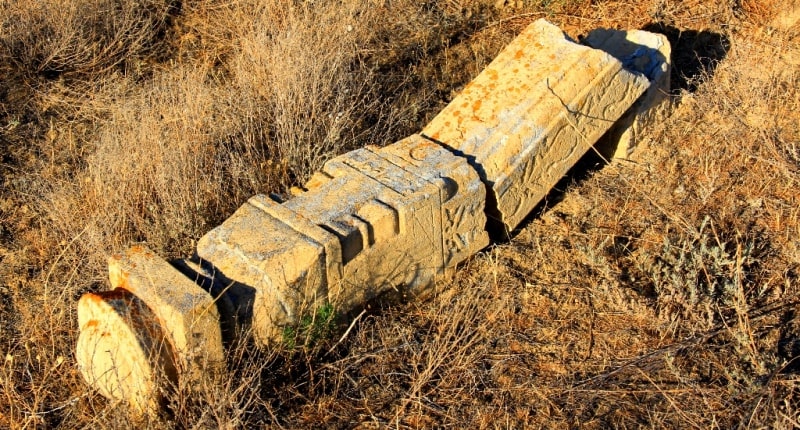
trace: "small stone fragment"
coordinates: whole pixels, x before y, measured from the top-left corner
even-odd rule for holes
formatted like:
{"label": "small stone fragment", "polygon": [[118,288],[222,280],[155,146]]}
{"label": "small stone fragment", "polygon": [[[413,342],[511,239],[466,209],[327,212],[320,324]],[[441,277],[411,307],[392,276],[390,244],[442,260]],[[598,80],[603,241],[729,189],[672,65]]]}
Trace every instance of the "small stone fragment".
{"label": "small stone fragment", "polygon": [[175,384],[177,379],[173,353],[155,316],[145,304],[124,288],[111,291],[83,294],[78,303],[79,335],[76,347],[76,361],[85,380],[107,398],[126,401],[136,415],[157,411],[161,398],[160,389],[167,384]]}
{"label": "small stone fragment", "polygon": [[111,286],[129,291],[135,295],[151,309],[161,326],[176,355],[176,364],[180,383],[191,389],[202,389],[208,378],[224,370],[225,365],[219,313],[211,295],[142,245],[137,245],[130,248],[124,253],[112,256],[109,260],[109,274]]}

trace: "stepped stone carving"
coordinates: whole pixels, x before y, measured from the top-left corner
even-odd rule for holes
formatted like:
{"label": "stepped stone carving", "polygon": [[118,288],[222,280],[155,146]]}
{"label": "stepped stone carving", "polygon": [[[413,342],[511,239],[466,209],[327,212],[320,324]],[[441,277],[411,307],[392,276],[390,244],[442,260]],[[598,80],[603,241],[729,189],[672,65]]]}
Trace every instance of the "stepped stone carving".
{"label": "stepped stone carving", "polygon": [[342,315],[389,291],[423,296],[437,279],[489,244],[488,224],[497,223],[507,231],[514,229],[565,172],[616,122],[619,136],[641,119],[668,79],[669,48],[663,39],[640,32],[622,33],[592,32],[585,43],[602,47],[603,51],[572,43],[559,29],[540,19],[526,29],[420,133],[383,148],[368,146],[331,159],[283,204],[261,195],[253,196],[230,217],[199,240],[195,257],[167,263],[139,244],[108,260],[112,291],[85,294],[77,304],[80,332],[75,353],[84,378],[106,397],[125,400],[138,414],[158,408],[164,385],[195,390],[205,389],[213,375],[225,370],[225,345],[238,335],[251,331],[258,345],[266,348],[282,340],[282,334],[321,307],[330,305]]}
{"label": "stepped stone carving", "polygon": [[305,186],[306,190],[284,204],[273,202],[263,196],[255,196],[220,226],[198,241],[198,254],[226,276],[255,289],[252,330],[260,343],[266,345],[280,340],[284,329],[297,323],[302,316],[329,302],[341,311],[348,311],[393,288],[402,286],[415,293],[432,283],[437,276],[487,245],[489,240],[484,228],[486,220],[483,212],[485,189],[477,174],[466,161],[438,145],[415,135],[385,148],[366,147],[330,160]]}
{"label": "stepped stone carving", "polygon": [[527,28],[498,55],[493,62],[423,129],[423,134],[471,157],[473,165],[490,188],[490,200],[496,204],[489,214],[507,231],[513,230],[569,169],[651,85],[644,76],[627,71],[620,62],[607,53],[574,43],[567,38],[559,28],[543,20],[538,20]]}
{"label": "stepped stone carving", "polygon": [[[439,145],[415,135],[381,149],[369,147],[351,152],[328,162],[319,174],[309,181],[308,192],[287,202],[286,206],[304,213],[316,222],[344,237],[354,237],[360,251],[354,258],[345,258],[342,282],[330,291],[330,302],[346,309],[351,309],[387,290],[399,286],[405,286],[412,293],[418,293],[448,267],[452,267],[487,245],[489,240],[484,228],[486,221],[483,206],[485,191],[479,177],[463,158],[454,155]],[[343,194],[336,191],[343,187],[353,188]]]}

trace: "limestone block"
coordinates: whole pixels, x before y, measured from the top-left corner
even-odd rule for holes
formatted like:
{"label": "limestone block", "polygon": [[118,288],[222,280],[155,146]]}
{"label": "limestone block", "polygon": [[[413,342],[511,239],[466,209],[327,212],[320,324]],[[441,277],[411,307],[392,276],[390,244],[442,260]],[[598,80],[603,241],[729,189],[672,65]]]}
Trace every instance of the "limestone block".
{"label": "limestone block", "polygon": [[329,292],[330,301],[342,310],[351,309],[384,292],[400,286],[413,293],[429,285],[445,268],[452,267],[488,244],[484,215],[485,188],[477,174],[464,159],[417,134],[385,148],[367,147],[346,154],[329,161],[306,185],[307,192],[287,202],[286,207],[303,215],[337,235],[342,243],[344,265],[342,282]]}
{"label": "limestone block", "polygon": [[424,181],[382,158],[369,149],[360,149],[331,160],[306,184],[307,192],[285,203],[286,207],[307,217],[317,224],[337,235],[342,243],[343,261],[343,274],[341,282],[329,290],[329,299],[339,311],[346,311],[358,306],[386,291],[400,285],[414,286],[429,283],[441,268],[441,233],[440,190],[437,185]]}
{"label": "limestone block", "polygon": [[488,245],[489,237],[486,231],[486,217],[484,211],[486,204],[486,188],[475,171],[464,157],[454,155],[448,150],[416,134],[399,142],[380,149],[378,154],[420,178],[435,184],[440,184],[443,251],[443,268],[452,268]]}
{"label": "limestone block", "polygon": [[276,219],[280,219],[285,224],[293,229],[297,232],[306,236],[323,247],[325,254],[325,271],[328,284],[335,284],[341,278],[342,254],[342,250],[340,244],[331,233],[314,224],[307,218],[302,216],[285,206],[276,203],[262,195],[257,195],[250,199],[250,203]]}
{"label": "limestone block", "polygon": [[138,297],[152,312],[163,329],[166,337],[176,355],[176,364],[180,382],[191,389],[202,389],[207,378],[224,370],[225,364],[219,314],[215,303],[210,294],[188,279],[172,266],[141,245],[135,245],[122,254],[113,255],[109,260],[109,276],[112,287],[125,289]]}
{"label": "limestone block", "polygon": [[507,230],[514,229],[567,171],[617,120],[650,85],[646,77],[626,71],[620,62],[605,52],[577,44],[567,39],[561,30],[543,20],[538,20],[528,27],[498,55],[496,59],[422,130],[423,135],[463,153],[479,173],[491,192],[486,201],[496,204],[496,208],[489,208],[491,216]]}
{"label": "limestone block", "polygon": [[156,411],[161,397],[159,389],[166,382],[175,383],[177,379],[173,353],[155,316],[143,302],[127,290],[117,289],[113,291],[83,294],[78,303],[78,317],[80,331],[76,347],[76,361],[85,380],[107,398],[127,401],[135,415]]}
{"label": "limestone block", "polygon": [[650,86],[625,115],[612,128],[598,145],[601,151],[615,158],[628,158],[637,144],[637,135],[645,127],[658,121],[666,115],[665,105],[670,92],[671,46],[665,35],[638,30],[629,30],[598,29],[591,31],[581,42],[593,48],[603,50],[619,60],[626,69],[646,76],[650,82]]}
{"label": "limestone block", "polygon": [[281,339],[284,328],[297,323],[302,313],[318,306],[327,299],[328,279],[336,280],[340,271],[341,251],[337,238],[299,215],[261,195],[252,198],[221,225],[201,238],[197,246],[197,255],[210,263],[226,277],[253,289],[252,327],[256,340],[263,345],[268,345]]}

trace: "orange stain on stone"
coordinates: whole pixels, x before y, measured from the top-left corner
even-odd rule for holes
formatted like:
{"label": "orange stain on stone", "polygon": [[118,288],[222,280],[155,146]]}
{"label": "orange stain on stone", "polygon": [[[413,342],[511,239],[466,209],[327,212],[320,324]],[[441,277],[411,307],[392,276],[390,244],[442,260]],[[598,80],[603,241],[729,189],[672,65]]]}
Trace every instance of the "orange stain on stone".
{"label": "orange stain on stone", "polygon": [[118,289],[123,289],[127,291],[131,291],[129,280],[130,272],[123,270],[121,270],[117,279],[116,278],[117,284],[113,286]]}

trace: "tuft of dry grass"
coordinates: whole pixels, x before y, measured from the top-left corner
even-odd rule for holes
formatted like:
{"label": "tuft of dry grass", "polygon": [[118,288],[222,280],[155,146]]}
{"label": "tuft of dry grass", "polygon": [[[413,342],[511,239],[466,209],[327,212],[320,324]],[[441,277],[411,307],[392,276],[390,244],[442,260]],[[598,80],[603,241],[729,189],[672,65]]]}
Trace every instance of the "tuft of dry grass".
{"label": "tuft of dry grass", "polygon": [[[798,9],[769,1],[509,1],[379,2],[72,0],[65,2],[0,2],[0,247],[0,427],[285,427],[641,427],[790,427],[798,425],[800,218],[797,188],[800,172]],[[193,242],[255,192],[280,193],[303,180],[326,159],[366,144],[387,144],[416,131],[466,84],[522,26],[546,16],[575,37],[597,27],[646,28],[667,33],[675,54],[673,115],[648,129],[633,159],[573,174],[511,240],[484,251],[425,302],[373,304],[350,328],[346,320],[329,336],[276,351],[258,352],[244,341],[230,347],[230,375],[195,396],[173,386],[163,414],[141,423],[85,386],[71,358],[77,332],[74,303],[83,291],[106,289],[105,258],[135,241],[144,241],[163,256],[176,257],[192,253]]]}
{"label": "tuft of dry grass", "polygon": [[41,1],[3,2],[3,35],[2,39],[4,58],[30,83],[39,79],[77,78],[106,73],[112,68],[124,64],[133,57],[142,57],[158,48],[159,38],[163,32],[170,13],[176,6],[167,1],[152,0],[117,2],[99,0],[63,2]]}
{"label": "tuft of dry grass", "polygon": [[174,14],[178,12],[178,2],[167,0],[127,0],[122,2],[101,0],[49,1],[0,1],[0,68],[4,76],[0,89],[16,114],[45,114],[55,107],[64,110],[87,101],[86,92],[96,91],[98,86],[108,75],[120,72],[133,75],[147,73],[147,61],[165,54],[164,35]]}

